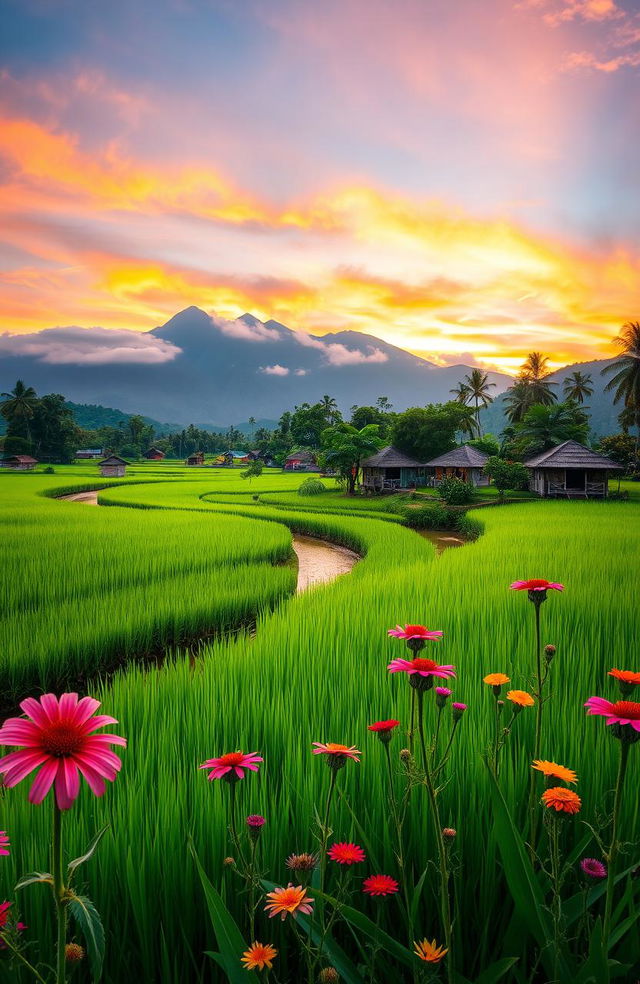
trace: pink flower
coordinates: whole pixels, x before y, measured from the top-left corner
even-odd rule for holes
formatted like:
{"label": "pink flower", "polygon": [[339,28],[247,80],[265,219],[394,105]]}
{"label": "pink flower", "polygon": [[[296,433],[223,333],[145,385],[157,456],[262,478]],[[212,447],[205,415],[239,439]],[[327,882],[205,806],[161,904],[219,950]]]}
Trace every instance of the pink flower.
{"label": "pink flower", "polygon": [[389,636],[406,640],[414,639],[427,640],[434,640],[442,638],[443,634],[442,630],[429,630],[425,627],[420,625],[407,625],[403,628],[399,624],[393,629],[388,630]]}
{"label": "pink flower", "polygon": [[607,877],[607,870],[604,864],[596,859],[590,858],[585,858],[580,861],[580,866],[584,874],[595,879],[602,879]]}
{"label": "pink flower", "polygon": [[257,763],[263,762],[263,758],[254,753],[246,753],[238,752],[227,753],[219,757],[206,760],[199,768],[212,770],[207,778],[211,781],[225,777],[226,781],[233,782],[243,779],[245,769],[257,772],[259,767]]}
{"label": "pink flower", "polygon": [[[12,928],[8,925],[9,921],[9,915],[12,902],[6,901],[0,904],[0,933],[7,931],[5,930]],[[28,927],[21,922],[16,922],[14,928],[16,932],[22,932]],[[0,938],[0,949],[6,949],[6,943]]]}
{"label": "pink flower", "polygon": [[328,857],[338,863],[349,866],[356,863],[363,862],[366,858],[365,853],[361,847],[353,843],[339,842],[341,843],[334,843],[327,851]]}
{"label": "pink flower", "polygon": [[249,815],[246,819],[246,823],[248,827],[258,829],[265,825],[266,820],[263,816],[259,815]]}
{"label": "pink flower", "polygon": [[104,780],[114,781],[121,767],[121,760],[108,746],[115,744],[126,747],[126,740],[114,734],[91,734],[98,728],[117,723],[115,718],[105,715],[93,716],[101,703],[89,696],[78,700],[77,693],[64,693],[59,699],[52,694],[45,694],[38,700],[29,697],[19,705],[27,717],[7,719],[0,730],[0,744],[23,748],[0,759],[0,772],[4,773],[4,785],[11,788],[39,767],[39,772],[30,789],[29,800],[33,803],[41,803],[55,782],[55,794],[58,807],[62,810],[69,809],[79,794],[81,773],[95,795],[102,796],[106,790]]}
{"label": "pink flower", "polygon": [[453,702],[451,706],[452,708],[453,720],[458,721],[462,716],[467,709],[467,705],[463,703],[457,702]]}
{"label": "pink flower", "polygon": [[314,742],[313,755],[319,755],[321,754],[329,756],[326,761],[330,768],[339,769],[344,767],[348,758],[359,764],[360,751],[354,746],[348,747],[344,745],[335,743],[324,743]]}
{"label": "pink flower", "polygon": [[588,708],[587,713],[593,715],[599,715],[606,716],[606,725],[614,725],[614,733],[616,737],[634,741],[640,740],[640,703],[622,700],[623,701],[612,702],[600,697],[595,696],[588,699],[584,706]]}
{"label": "pink flower", "polygon": [[8,849],[10,847],[10,843],[9,838],[4,831],[0,831],[0,856],[9,856],[10,852]]}
{"label": "pink flower", "polygon": [[454,692],[450,689],[445,687],[436,687],[435,690],[436,695],[446,698],[450,696]]}
{"label": "pink flower", "polygon": [[390,673],[401,672],[407,672],[410,676],[416,674],[422,677],[435,677],[444,678],[455,677],[455,667],[452,665],[440,665],[435,661],[421,657],[417,657],[411,660],[401,659],[402,658],[392,660],[388,665],[388,669]]}
{"label": "pink flower", "polygon": [[515,590],[523,590],[540,592],[550,589],[554,589],[560,591],[564,591],[564,585],[556,582],[550,582],[544,579],[531,579],[527,580],[515,581],[509,587]]}

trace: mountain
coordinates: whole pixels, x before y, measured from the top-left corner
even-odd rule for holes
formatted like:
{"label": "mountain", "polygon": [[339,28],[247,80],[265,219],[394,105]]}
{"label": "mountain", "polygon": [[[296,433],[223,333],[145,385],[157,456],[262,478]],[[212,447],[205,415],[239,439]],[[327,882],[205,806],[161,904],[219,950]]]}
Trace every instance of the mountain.
{"label": "mountain", "polygon": [[[618,415],[622,409],[622,405],[614,405],[612,394],[605,392],[605,387],[612,376],[601,376],[601,370],[615,360],[598,360],[590,362],[571,364],[550,374],[549,379],[557,385],[554,390],[559,400],[563,400],[563,385],[565,378],[577,370],[590,376],[594,394],[586,400],[584,408],[590,417],[592,436],[598,437],[621,432],[617,419]],[[484,431],[499,435],[508,422],[505,414],[504,397],[500,396],[487,408],[481,412],[481,422]]]}
{"label": "mountain", "polygon": [[[119,407],[122,411],[187,424],[194,421],[210,427],[221,426],[249,417],[277,419],[286,408],[330,394],[346,414],[353,404],[372,404],[381,394],[388,397],[396,410],[450,399],[450,391],[469,370],[466,365],[441,367],[369,335],[348,330],[321,338],[292,330],[274,320],[263,322],[248,313],[232,322],[211,316],[191,306],[148,333],[96,328],[55,328],[28,335],[0,336],[0,390],[10,390],[20,377],[40,393],[62,392],[71,402]],[[499,394],[510,384],[510,376],[490,372]]]}
{"label": "mountain", "polygon": [[[77,404],[66,400],[66,406],[72,411],[75,422],[80,427],[86,430],[93,430],[105,427],[117,427],[121,424],[126,426],[132,415],[117,409],[93,404]],[[148,417],[143,417],[145,424],[153,426],[155,433],[161,435],[174,432],[179,428],[179,424],[163,423]]]}

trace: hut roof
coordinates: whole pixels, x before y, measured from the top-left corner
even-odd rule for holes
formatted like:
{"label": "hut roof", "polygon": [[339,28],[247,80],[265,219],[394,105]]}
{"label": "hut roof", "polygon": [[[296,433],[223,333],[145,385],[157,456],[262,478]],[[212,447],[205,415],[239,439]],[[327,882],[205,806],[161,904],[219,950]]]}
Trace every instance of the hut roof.
{"label": "hut roof", "polygon": [[469,445],[465,444],[435,458],[427,463],[430,466],[461,468],[482,468],[488,460],[488,455]]}
{"label": "hut roof", "polygon": [[361,466],[369,468],[387,468],[410,467],[422,467],[424,463],[412,458],[401,451],[392,446],[388,446],[383,448],[375,454],[363,460]]}
{"label": "hut roof", "polygon": [[126,465],[129,463],[127,461],[116,455],[110,455],[98,463],[101,465]]}
{"label": "hut roof", "polygon": [[28,455],[9,455],[1,459],[5,462],[15,462],[21,464],[37,464],[38,460]]}
{"label": "hut roof", "polygon": [[305,462],[315,462],[316,459],[314,454],[307,450],[301,450],[292,452],[286,457],[285,461],[294,460],[299,460]]}
{"label": "hut roof", "polygon": [[528,459],[524,463],[528,468],[589,469],[620,469],[620,466],[611,459],[593,451],[573,440],[568,440],[544,452]]}

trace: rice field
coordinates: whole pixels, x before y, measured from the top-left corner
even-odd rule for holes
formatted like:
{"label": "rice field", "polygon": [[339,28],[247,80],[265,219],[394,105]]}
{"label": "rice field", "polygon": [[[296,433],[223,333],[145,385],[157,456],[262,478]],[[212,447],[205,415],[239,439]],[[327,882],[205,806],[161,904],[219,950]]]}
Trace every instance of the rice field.
{"label": "rice field", "polygon": [[[485,528],[480,540],[437,558],[431,546],[376,504],[344,511],[334,491],[327,493],[327,509],[294,494],[302,476],[264,475],[249,488],[233,471],[165,476],[143,467],[132,481],[100,492],[101,509],[51,501],[42,494],[62,486],[61,476],[0,476],[7,581],[1,673],[13,700],[58,678],[94,677],[114,660],[168,644],[172,657],[157,671],[132,663],[91,688],[128,740],[122,774],[100,801],[83,788],[75,808],[70,850],[81,849],[103,822],[110,830],[84,871],[108,931],[105,982],[211,982],[225,979],[204,952],[216,947],[187,840],[192,837],[205,868],[238,920],[244,904],[233,875],[222,863],[229,850],[224,783],[208,783],[198,764],[237,747],[263,755],[263,769],[238,786],[240,814],[259,813],[267,818],[260,846],[278,885],[287,883],[286,856],[318,847],[309,832],[315,806],[326,797],[327,769],[311,754],[312,742],[338,741],[362,749],[361,765],[344,770],[332,824],[336,839],[363,843],[376,871],[397,872],[385,796],[383,747],[366,730],[371,721],[396,717],[406,725],[409,687],[386,671],[389,659],[406,654],[401,642],[386,637],[389,626],[415,621],[444,632],[436,658],[455,665],[454,699],[468,704],[440,800],[443,823],[457,829],[453,878],[460,981],[477,981],[491,961],[523,954],[525,934],[509,899],[483,755],[492,737],[491,694],[481,680],[488,672],[506,672],[513,688],[531,689],[535,626],[525,594],[507,589],[516,579],[542,576],[566,585],[542,606],[543,641],[557,645],[543,756],[577,771],[584,815],[596,828],[610,809],[618,749],[600,719],[586,717],[583,704],[593,694],[612,697],[611,667],[638,670],[636,609],[640,524],[640,502],[529,502],[475,512]],[[13,851],[0,868],[2,898],[9,898],[17,875],[45,865],[50,810],[28,805],[26,782],[4,795],[2,827],[12,832]],[[365,557],[350,575],[300,596],[292,596],[292,572],[276,565],[290,554],[290,531],[325,537],[355,549]],[[524,827],[534,716],[523,711],[505,749],[501,789],[518,823]],[[410,804],[406,851],[416,878],[437,847],[423,801],[415,797]],[[181,651],[175,625],[227,627],[257,617],[256,635],[228,634],[204,643],[195,661]],[[624,865],[637,861],[639,760],[632,750],[622,824],[627,834]],[[281,980],[296,981],[295,944],[287,926],[263,918],[258,933],[278,946]],[[34,938],[51,939],[50,914],[37,884],[21,893],[20,912]],[[434,877],[426,879],[417,918],[421,938],[439,935]],[[638,968],[640,945],[637,928],[631,929],[617,957]],[[565,832],[567,850],[573,848],[588,830],[581,821]],[[393,935],[397,920],[392,903],[385,907],[382,926]],[[91,484],[82,468],[75,468],[66,487]],[[532,978],[516,965],[504,979],[523,984]],[[362,908],[375,919],[374,904],[363,900]]]}

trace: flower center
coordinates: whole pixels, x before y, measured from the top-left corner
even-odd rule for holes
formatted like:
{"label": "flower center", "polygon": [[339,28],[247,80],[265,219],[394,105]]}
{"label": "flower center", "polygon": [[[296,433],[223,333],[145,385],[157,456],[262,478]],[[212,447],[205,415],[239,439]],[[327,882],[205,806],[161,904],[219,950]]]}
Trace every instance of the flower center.
{"label": "flower center", "polygon": [[617,701],[612,708],[612,712],[618,717],[633,720],[640,720],[640,703],[625,701]]}
{"label": "flower center", "polygon": [[220,757],[219,762],[221,766],[238,766],[242,764],[244,757],[244,753],[240,752],[235,752],[231,753],[227,753]]}
{"label": "flower center", "polygon": [[83,735],[78,729],[66,723],[60,723],[48,726],[42,730],[41,743],[42,749],[49,755],[59,758],[65,758],[70,757],[81,750],[83,743]]}
{"label": "flower center", "polygon": [[530,579],[527,583],[528,588],[533,589],[548,586],[549,582],[545,579]]}
{"label": "flower center", "polygon": [[436,662],[430,659],[417,657],[413,661],[413,665],[416,670],[424,671],[436,669],[438,665]]}

